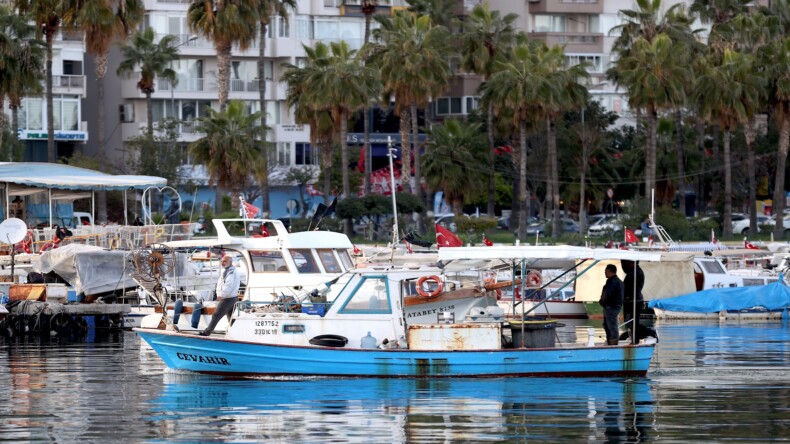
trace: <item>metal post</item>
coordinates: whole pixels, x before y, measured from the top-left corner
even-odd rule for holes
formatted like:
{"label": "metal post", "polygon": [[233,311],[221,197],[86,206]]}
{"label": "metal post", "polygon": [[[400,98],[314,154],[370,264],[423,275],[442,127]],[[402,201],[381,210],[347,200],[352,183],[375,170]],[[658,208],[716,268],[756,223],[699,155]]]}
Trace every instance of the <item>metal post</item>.
{"label": "metal post", "polygon": [[52,188],[48,189],[48,195],[49,215],[49,228],[51,229],[53,224],[52,209]]}
{"label": "metal post", "polygon": [[9,189],[10,184],[6,181],[4,191],[5,189],[5,203],[6,215],[6,219],[10,218],[10,212]]}
{"label": "metal post", "polygon": [[94,221],[96,220],[95,211],[95,190],[92,190],[91,193],[91,215]]}
{"label": "metal post", "polygon": [[127,190],[125,189],[123,190],[124,210],[124,225],[128,227],[128,207],[127,194]]}
{"label": "metal post", "polygon": [[394,155],[394,150],[392,143],[391,136],[387,137],[390,173],[391,183],[391,191],[393,210],[394,223],[393,224],[393,252],[395,247],[399,243],[398,226],[398,221],[396,201],[396,190],[394,174],[394,165],[393,161]]}

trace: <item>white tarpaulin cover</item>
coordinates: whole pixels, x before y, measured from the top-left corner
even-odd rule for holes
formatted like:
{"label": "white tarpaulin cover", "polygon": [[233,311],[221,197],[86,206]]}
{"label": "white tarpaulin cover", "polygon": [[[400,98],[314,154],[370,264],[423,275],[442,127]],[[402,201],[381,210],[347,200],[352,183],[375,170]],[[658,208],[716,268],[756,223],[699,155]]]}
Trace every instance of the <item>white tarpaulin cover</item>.
{"label": "white tarpaulin cover", "polygon": [[137,285],[129,276],[132,265],[130,261],[131,253],[127,251],[115,250],[109,251],[99,247],[80,244],[69,244],[64,246],[44,252],[32,265],[32,270],[43,274],[54,272],[74,288],[77,294],[82,293],[89,295],[99,294],[125,288],[131,288]]}
{"label": "white tarpaulin cover", "polygon": [[76,190],[125,190],[130,188],[137,189],[145,189],[151,186],[164,186],[168,183],[164,178],[153,176],[123,175],[114,175],[82,168],[62,164],[25,162],[0,162],[0,182],[4,182],[37,187]]}

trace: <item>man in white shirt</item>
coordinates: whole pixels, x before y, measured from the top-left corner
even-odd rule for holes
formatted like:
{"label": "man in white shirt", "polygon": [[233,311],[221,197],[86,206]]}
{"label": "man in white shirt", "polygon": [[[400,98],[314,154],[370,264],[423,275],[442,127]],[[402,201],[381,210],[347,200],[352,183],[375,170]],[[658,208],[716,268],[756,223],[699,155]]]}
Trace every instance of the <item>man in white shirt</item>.
{"label": "man in white shirt", "polygon": [[211,320],[207,328],[198,334],[202,336],[207,336],[211,334],[219,321],[222,317],[230,315],[238,299],[238,293],[240,285],[240,277],[236,268],[232,264],[231,256],[225,255],[221,260],[222,271],[220,274],[216,287],[216,291],[218,302]]}

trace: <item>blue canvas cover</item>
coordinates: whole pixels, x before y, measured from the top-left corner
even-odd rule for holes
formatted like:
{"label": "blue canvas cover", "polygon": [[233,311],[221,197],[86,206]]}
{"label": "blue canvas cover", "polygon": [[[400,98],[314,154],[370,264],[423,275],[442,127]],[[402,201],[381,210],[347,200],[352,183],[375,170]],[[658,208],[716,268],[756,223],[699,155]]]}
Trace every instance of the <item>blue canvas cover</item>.
{"label": "blue canvas cover", "polygon": [[790,307],[790,287],[784,284],[780,277],[779,281],[766,285],[739,287],[733,287],[710,289],[671,298],[652,300],[648,303],[648,307],[671,311],[693,312],[700,313],[712,313],[722,311],[748,309],[754,307],[763,307],[768,310],[779,310]]}

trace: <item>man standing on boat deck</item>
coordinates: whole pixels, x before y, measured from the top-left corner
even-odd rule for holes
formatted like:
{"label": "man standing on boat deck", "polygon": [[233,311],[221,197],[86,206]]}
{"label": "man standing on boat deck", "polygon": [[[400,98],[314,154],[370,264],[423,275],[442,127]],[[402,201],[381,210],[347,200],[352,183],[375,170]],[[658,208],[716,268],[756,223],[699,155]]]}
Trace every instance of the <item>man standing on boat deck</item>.
{"label": "man standing on boat deck", "polygon": [[211,334],[219,321],[222,317],[227,316],[231,313],[235,304],[238,300],[238,293],[240,286],[240,277],[236,268],[232,264],[231,256],[226,255],[221,258],[221,264],[222,269],[216,287],[216,292],[218,300],[214,313],[210,322],[206,329],[198,334],[202,336],[207,336]]}
{"label": "man standing on boat deck", "polygon": [[604,314],[603,325],[607,339],[607,345],[617,345],[619,332],[618,327],[618,319],[620,311],[622,307],[624,291],[622,282],[617,275],[617,270],[616,266],[612,264],[608,264],[605,269],[606,282],[603,288],[599,303],[603,308]]}
{"label": "man standing on boat deck", "polygon": [[[628,331],[624,332],[619,339],[624,340],[634,333],[634,326],[636,329],[636,342],[648,336],[654,336],[657,340],[657,334],[654,330],[640,324],[640,318],[642,309],[644,302],[642,291],[645,280],[644,272],[636,262],[628,260],[621,260],[621,265],[626,276],[624,280],[624,322],[628,323],[627,327]],[[636,311],[634,311],[634,302],[636,302]],[[634,322],[627,322],[631,320],[632,318]]]}

